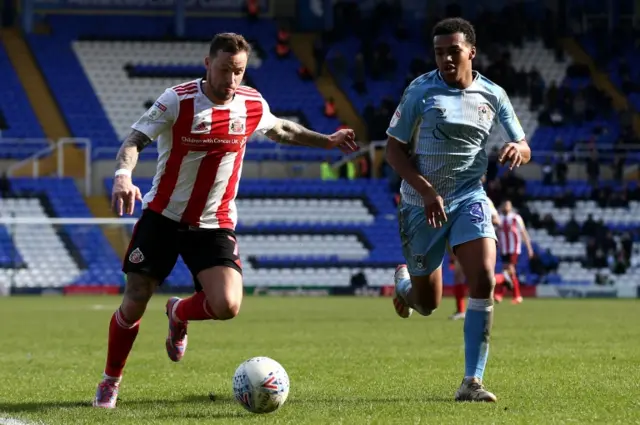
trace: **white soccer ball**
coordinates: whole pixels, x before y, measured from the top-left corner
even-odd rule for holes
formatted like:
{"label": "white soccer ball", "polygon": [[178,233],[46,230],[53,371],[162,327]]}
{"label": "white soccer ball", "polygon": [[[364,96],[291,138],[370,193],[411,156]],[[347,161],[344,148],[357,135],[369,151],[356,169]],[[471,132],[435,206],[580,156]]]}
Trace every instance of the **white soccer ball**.
{"label": "white soccer ball", "polygon": [[269,413],[274,411],[284,404],[288,396],[290,384],[288,375],[284,368],[276,361],[267,357],[255,357],[245,361],[236,369],[233,380],[233,389],[236,400],[247,410],[253,413]]}

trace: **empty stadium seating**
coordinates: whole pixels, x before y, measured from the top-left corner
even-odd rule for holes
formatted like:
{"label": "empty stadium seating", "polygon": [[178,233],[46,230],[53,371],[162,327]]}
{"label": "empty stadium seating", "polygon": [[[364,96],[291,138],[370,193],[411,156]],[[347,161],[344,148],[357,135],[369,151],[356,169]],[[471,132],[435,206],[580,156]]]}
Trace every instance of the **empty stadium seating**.
{"label": "empty stadium seating", "polygon": [[[585,16],[596,17],[589,27],[592,31],[577,38],[587,52],[602,69],[608,73],[609,78],[626,97],[636,111],[640,111],[640,95],[639,91],[627,92],[623,88],[623,80],[620,65],[625,64],[628,72],[630,81],[636,83],[640,80],[640,45],[637,40],[637,25],[635,25],[635,35],[630,31],[631,25],[624,25],[622,17],[626,17],[626,22],[635,21],[634,3],[625,1],[613,2],[610,7],[607,3],[596,0],[573,0],[573,7],[577,10],[581,9],[589,14]],[[616,23],[611,34],[605,26],[602,17],[611,14],[611,21]]]}
{"label": "empty stadium seating", "polygon": [[[587,182],[569,180],[566,186],[546,186],[536,182],[527,182],[527,192],[532,199],[526,203],[532,213],[537,213],[542,217],[546,215],[551,216],[557,225],[559,230],[558,234],[552,236],[546,229],[529,229],[530,235],[540,251],[549,250],[561,260],[557,272],[547,277],[550,283],[572,282],[588,284],[594,283],[596,276],[596,272],[602,275],[610,275],[611,271],[607,268],[598,270],[588,269],[583,266],[583,261],[586,256],[587,248],[585,241],[568,242],[562,230],[572,218],[581,226],[589,217],[597,222],[602,220],[612,232],[622,232],[629,231],[633,234],[638,227],[640,214],[640,202],[632,200],[628,202],[628,207],[599,207],[597,202],[590,199],[593,188]],[[634,266],[629,268],[625,274],[616,276],[615,280],[621,284],[634,284],[640,276],[640,271]],[[576,199],[574,208],[562,207],[555,207],[554,197],[567,193],[572,194]],[[618,192],[624,188],[635,189],[635,184],[623,185],[613,182],[602,181],[601,185],[608,188],[607,192]],[[640,251],[636,245],[631,254],[631,264],[636,265],[640,260]]]}
{"label": "empty stadium seating", "polygon": [[[94,146],[94,159],[112,158],[133,123],[146,109],[145,103],[156,98],[165,88],[203,74],[202,60],[207,51],[212,28],[244,33],[258,50],[249,63],[246,82],[261,90],[274,112],[291,120],[301,120],[318,131],[333,132],[339,123],[322,115],[322,100],[313,82],[302,82],[296,74],[299,64],[296,58],[275,59],[275,23],[266,20],[248,24],[245,20],[188,19],[189,40],[161,41],[174,24],[170,17],[90,17],[48,16],[53,34],[27,36],[32,50],[74,136],[91,138]],[[240,186],[238,235],[247,286],[347,286],[352,275],[362,270],[371,285],[391,284],[395,264],[403,262],[393,198],[386,181],[244,180]],[[99,226],[38,226],[0,227],[0,280],[13,279],[20,287],[41,286],[121,284],[120,261]],[[592,189],[586,182],[570,182],[567,187],[545,186],[537,182],[526,182],[532,212],[552,215],[562,228],[572,215],[581,223],[589,214],[606,222],[615,231],[637,229],[640,204],[632,200],[627,208],[601,208],[587,199]],[[14,197],[0,199],[0,215],[82,217],[92,216],[71,179],[12,179]],[[529,99],[515,96],[511,100],[534,150],[551,151],[560,137],[568,150],[579,140],[587,140],[598,126],[608,130],[596,140],[602,146],[611,145],[620,134],[616,119],[600,116],[591,122],[554,127],[540,126],[536,111],[530,110]],[[544,276],[524,275],[526,283],[594,283],[596,270],[584,268],[585,242],[568,242],[563,235],[550,235],[545,229],[530,229],[536,253],[559,263],[557,271]],[[416,38],[401,42],[383,30],[382,35],[390,44],[399,70],[391,79],[367,81],[369,92],[362,97],[353,91],[349,75],[339,82],[360,112],[370,99],[378,103],[384,96],[399,97],[411,59],[427,54],[424,44]],[[589,78],[572,79],[565,76],[568,60],[558,62],[540,40],[510,48],[512,64],[517,71],[539,69],[546,86],[554,82],[576,91],[590,84]],[[7,58],[0,45],[0,70],[9,70],[0,81],[0,88],[13,102],[2,103],[2,110],[12,127],[2,134],[8,137],[42,137],[42,132]],[[325,160],[328,151],[275,145],[262,135],[255,135],[245,157],[249,160]],[[43,139],[0,145],[0,157],[22,158],[47,145]],[[168,279],[168,285],[190,287],[192,278],[181,259]],[[569,189],[579,200],[575,209],[556,208],[550,199]],[[352,38],[333,46],[329,58],[338,51],[349,59],[355,57],[360,43]],[[635,268],[616,278],[623,283],[631,283],[639,278]],[[503,135],[496,129],[488,146],[502,143]],[[613,82],[620,84],[615,60],[610,66]],[[150,187],[150,179],[135,179],[145,193]],[[443,267],[445,284],[453,283],[451,270]],[[522,254],[518,268],[526,270],[530,261]],[[144,151],[143,159],[155,157],[155,147]],[[633,252],[633,262],[640,263],[640,252]],[[107,178],[104,186],[110,194],[112,181]],[[329,153],[333,160],[342,156],[337,151]],[[480,51],[478,62],[488,61]],[[633,70],[636,58],[627,58]],[[141,213],[137,204],[135,217]]]}
{"label": "empty stadium seating", "polygon": [[[54,227],[50,225],[17,225],[10,229],[11,237],[11,244],[3,243],[10,252],[5,252],[8,256],[7,261],[11,263],[19,261],[20,268],[0,267],[0,281],[11,283],[18,287],[56,287],[71,283],[81,275],[81,271],[63,242],[60,236]],[[5,216],[13,215],[20,217],[38,217],[43,218],[48,216],[39,198],[24,198],[22,199],[0,199],[0,215]]]}
{"label": "empty stadium seating", "polygon": [[[26,264],[25,269],[20,269],[16,279],[16,286],[62,286],[74,283],[106,284],[122,280],[118,265],[120,261],[104,236],[99,226],[67,225],[56,228],[51,225],[16,225],[13,240],[18,252]],[[20,198],[15,200],[8,198],[0,205],[0,212],[4,215],[11,213],[18,217],[42,217],[53,216],[86,218],[92,215],[72,179],[44,178],[40,179],[14,178],[11,182],[13,194]]]}
{"label": "empty stadium seating", "polygon": [[[239,217],[238,236],[246,286],[348,286],[353,275],[361,270],[373,286],[390,284],[395,264],[403,262],[397,230],[395,205],[385,182],[368,180],[328,182],[309,180],[288,181],[270,180],[245,180],[241,186],[238,202]],[[13,278],[19,287],[42,286],[123,284],[119,260],[98,226],[66,225],[59,228],[48,225],[28,226],[20,225],[13,228],[0,227],[0,279]],[[15,198],[0,198],[0,215],[86,217],[92,216],[71,179],[12,179],[12,187]],[[597,272],[607,274],[606,270],[586,269],[581,262],[585,254],[584,242],[568,243],[563,235],[551,236],[546,230],[530,228],[530,232],[536,253],[560,260],[558,271],[543,277],[542,284],[592,284]],[[598,209],[592,201],[579,201],[575,210],[558,209],[548,200],[529,201],[529,209],[540,214],[552,214],[561,227],[573,214],[580,223],[589,213],[619,230],[636,227],[640,203],[631,201],[628,208]],[[180,260],[168,279],[168,285],[190,287],[192,279],[184,263]],[[615,278],[622,284],[635,282],[638,278],[637,269],[631,268],[627,273]],[[523,277],[526,284],[539,284],[541,277],[530,274]],[[144,192],[150,188],[151,180],[139,179],[138,183]],[[451,271],[443,267],[445,284],[452,284]],[[528,259],[522,254],[519,266],[522,270],[528,270]],[[633,263],[640,263],[640,251],[633,252]],[[107,179],[104,183],[110,193],[112,179]],[[138,206],[134,216],[141,214]],[[502,269],[499,260],[496,269]]]}
{"label": "empty stadium seating", "polygon": [[[187,41],[177,42],[160,41],[174,22],[167,17],[88,17],[48,16],[54,35],[29,35],[30,45],[68,121],[74,136],[92,138],[94,158],[112,158],[122,139],[128,134],[131,125],[146,110],[145,103],[158,97],[165,88],[193,79],[198,69],[204,74],[203,59],[208,51],[208,42]],[[298,61],[294,56],[278,60],[274,55],[276,25],[270,21],[251,23],[241,19],[231,20],[189,18],[187,26],[188,36],[194,39],[210,40],[213,32],[230,31],[240,32],[255,44],[259,51],[251,59],[246,76],[269,102],[273,113],[304,119],[317,131],[328,133],[335,131],[339,124],[336,119],[325,117],[322,113],[323,100],[313,82],[303,82],[297,77]],[[327,155],[324,151],[302,150],[298,147],[277,147],[258,136],[248,147],[247,159],[312,160],[324,160]],[[144,150],[143,158],[152,159],[156,156],[154,147]],[[129,41],[141,36],[147,41]],[[132,66],[129,73],[124,66]],[[121,41],[104,41],[114,39]]]}
{"label": "empty stadium seating", "polygon": [[[385,182],[363,180],[327,182],[311,180],[244,180],[240,186],[238,205],[238,237],[245,281],[248,286],[295,286],[299,285],[348,286],[352,275],[362,269],[372,285],[390,284],[396,263],[403,261],[397,236],[393,198]],[[174,284],[190,284],[192,278],[181,259],[168,280]],[[143,193],[151,188],[151,179],[137,179]],[[112,179],[106,179],[107,192],[111,192]],[[139,205],[134,215],[140,215]]]}
{"label": "empty stadium seating", "polygon": [[0,128],[0,158],[24,159],[49,146],[49,142],[46,140],[41,125],[37,119],[16,72],[7,55],[4,45],[0,43],[0,83],[0,93],[2,93],[2,101],[0,101],[0,111],[8,127],[4,129]]}

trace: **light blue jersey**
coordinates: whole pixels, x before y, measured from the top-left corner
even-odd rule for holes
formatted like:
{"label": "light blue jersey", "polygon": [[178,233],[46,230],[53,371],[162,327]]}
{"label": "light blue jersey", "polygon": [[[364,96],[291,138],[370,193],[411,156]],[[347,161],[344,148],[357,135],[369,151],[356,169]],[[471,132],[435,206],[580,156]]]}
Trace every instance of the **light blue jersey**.
{"label": "light blue jersey", "polygon": [[[470,87],[464,90],[451,87],[442,78],[439,71],[435,70],[419,77],[410,84],[392,118],[386,134],[404,143],[411,144],[416,166],[444,200],[446,207],[455,209],[456,205],[483,192],[480,180],[487,168],[488,159],[485,148],[494,123],[498,120],[507,132],[510,141],[521,141],[525,135],[504,89],[474,71],[474,80]],[[422,197],[403,180],[401,190],[402,200],[410,205],[423,206]]]}

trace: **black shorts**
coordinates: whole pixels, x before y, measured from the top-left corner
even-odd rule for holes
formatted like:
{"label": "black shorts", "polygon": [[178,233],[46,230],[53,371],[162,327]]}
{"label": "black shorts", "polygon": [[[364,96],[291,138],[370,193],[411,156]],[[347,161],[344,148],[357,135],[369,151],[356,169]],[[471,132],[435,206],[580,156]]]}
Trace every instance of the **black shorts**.
{"label": "black shorts", "polygon": [[513,254],[502,254],[501,257],[503,265],[511,265],[516,266],[518,262],[519,254],[515,253]]}
{"label": "black shorts", "polygon": [[225,266],[235,269],[242,274],[242,266],[238,253],[236,233],[228,229],[194,229],[185,224],[177,222],[153,211],[146,209],[135,225],[129,246],[124,259],[122,271],[126,273],[133,272],[147,275],[159,280],[161,284],[172,271],[180,255],[192,274],[197,291],[202,289],[196,277],[202,270],[217,266]]}

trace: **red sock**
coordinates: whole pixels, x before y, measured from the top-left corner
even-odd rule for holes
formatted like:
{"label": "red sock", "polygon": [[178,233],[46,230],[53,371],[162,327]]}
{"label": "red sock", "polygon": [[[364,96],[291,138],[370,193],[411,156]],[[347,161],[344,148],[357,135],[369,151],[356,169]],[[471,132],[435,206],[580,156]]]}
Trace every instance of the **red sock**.
{"label": "red sock", "polygon": [[496,274],[495,273],[495,277],[496,287],[503,284],[505,281],[505,279],[504,274],[500,273]]}
{"label": "red sock", "polygon": [[465,303],[466,289],[466,285],[462,283],[455,283],[453,289],[456,302],[457,313],[461,313],[465,312]]}
{"label": "red sock", "polygon": [[198,321],[216,319],[209,306],[204,291],[200,291],[191,296],[180,301],[174,311],[174,318],[182,322],[191,320]]}
{"label": "red sock", "polygon": [[512,275],[513,289],[513,298],[517,298],[521,297],[520,286],[519,279],[515,274],[515,272],[513,277]]}
{"label": "red sock", "polygon": [[128,357],[139,330],[139,321],[132,324],[126,321],[119,308],[113,315],[110,323],[109,332],[108,351],[106,365],[104,372],[106,376],[117,378],[121,377]]}

